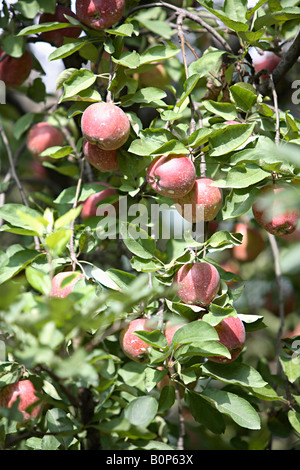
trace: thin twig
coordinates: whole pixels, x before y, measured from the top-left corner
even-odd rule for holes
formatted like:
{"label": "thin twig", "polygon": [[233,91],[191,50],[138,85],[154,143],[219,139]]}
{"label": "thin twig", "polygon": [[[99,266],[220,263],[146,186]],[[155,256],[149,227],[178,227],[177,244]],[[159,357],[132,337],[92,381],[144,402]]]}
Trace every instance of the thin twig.
{"label": "thin twig", "polygon": [[279,145],[280,141],[280,120],[278,102],[278,98],[274,82],[273,76],[271,73],[269,77],[272,91],[272,92],[274,104],[276,120],[276,124],[275,129],[276,129],[275,140],[275,144],[278,145]]}
{"label": "thin twig", "polygon": [[[69,246],[70,247],[70,251],[72,266],[73,271],[75,271],[76,265],[78,263],[74,247],[74,236],[75,218],[71,223],[71,234]],[[73,209],[77,208],[80,193],[82,185],[83,175],[85,163],[85,157],[81,157],[81,162],[80,175],[77,184],[74,202],[73,205]]]}

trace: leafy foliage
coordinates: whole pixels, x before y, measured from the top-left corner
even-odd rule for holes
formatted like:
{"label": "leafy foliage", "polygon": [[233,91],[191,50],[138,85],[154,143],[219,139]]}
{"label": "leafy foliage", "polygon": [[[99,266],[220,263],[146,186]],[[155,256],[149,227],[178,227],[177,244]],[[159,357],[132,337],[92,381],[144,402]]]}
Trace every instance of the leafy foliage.
{"label": "leafy foliage", "polygon": [[[19,107],[14,91],[7,90],[7,106],[1,106],[1,179],[0,326],[0,388],[21,378],[31,378],[44,405],[42,415],[25,423],[16,407],[0,409],[0,444],[2,448],[37,450],[120,449],[181,449],[180,438],[184,439],[185,448],[237,449],[298,448],[300,429],[299,377],[298,336],[282,338],[283,333],[297,327],[299,307],[299,238],[292,242],[283,237],[277,240],[281,273],[276,272],[267,233],[254,221],[251,209],[261,186],[278,179],[293,189],[285,201],[286,207],[299,207],[300,156],[300,119],[293,86],[300,66],[294,60],[278,83],[255,72],[250,53],[253,48],[277,52],[284,59],[290,43],[299,44],[299,1],[263,2],[250,6],[243,0],[227,0],[218,8],[213,2],[185,0],[154,6],[148,2],[129,0],[122,20],[107,31],[96,31],[69,17],[71,24],[41,23],[34,21],[41,12],[54,13],[55,2],[20,0],[12,6],[3,1],[1,48],[15,59],[21,56],[27,45],[42,43],[41,33],[75,25],[82,27],[82,35],[76,39],[65,38],[64,45],[53,49],[48,58],[53,65],[62,60],[65,68],[56,78],[56,94],[50,97],[44,84],[45,72],[36,55],[33,68],[39,77],[24,83],[18,91],[26,99]],[[208,175],[224,193],[223,206],[215,221],[206,223],[201,237],[190,224],[177,238],[172,231],[165,239],[161,233],[174,210],[173,199],[159,196],[146,183],[146,169],[154,156],[173,154],[191,156],[198,176]],[[118,152],[119,171],[101,173],[89,165],[82,152],[81,114],[91,103],[110,99],[124,110],[131,124],[130,138]],[[207,307],[185,304],[177,296],[172,281],[178,267],[192,261],[212,262],[221,275],[220,292]],[[47,148],[37,162],[43,177],[33,173],[33,159],[26,146],[26,134],[35,123],[45,120],[64,131],[66,145]],[[149,317],[155,326],[152,332],[137,332],[137,336],[148,344],[150,351],[147,363],[131,362],[120,348],[119,333],[130,320],[142,316]],[[220,365],[209,360],[211,356],[231,357],[227,348],[220,342],[215,327],[230,316],[239,316],[246,328],[247,338],[244,350],[235,362]],[[225,263],[244,240],[233,224],[240,219],[259,230],[267,245],[253,262],[240,262],[238,272],[225,269]],[[116,218],[103,217],[81,218],[82,203],[102,188],[96,183],[109,183],[117,190],[120,207]],[[65,299],[51,296],[51,281],[55,273],[76,268],[86,274]],[[286,286],[285,301],[293,300],[293,305],[284,318],[278,316],[278,300],[270,307],[265,298],[276,299],[278,278]],[[188,323],[176,332],[169,346],[163,333],[166,322],[174,319]],[[161,64],[168,80],[161,87],[157,63]],[[152,218],[155,203],[164,209],[157,219]],[[9,152],[13,155],[17,176],[12,173]],[[185,423],[185,435],[180,435],[179,416]],[[142,72],[150,76],[150,84],[143,85]],[[105,53],[109,67],[104,71]],[[163,221],[157,233],[157,220]]]}

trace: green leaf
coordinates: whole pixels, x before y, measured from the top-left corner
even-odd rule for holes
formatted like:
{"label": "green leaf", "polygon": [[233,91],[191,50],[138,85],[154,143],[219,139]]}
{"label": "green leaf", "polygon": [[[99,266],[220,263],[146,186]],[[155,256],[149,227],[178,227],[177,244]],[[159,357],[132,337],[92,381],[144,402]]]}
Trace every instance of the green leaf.
{"label": "green leaf", "polygon": [[222,129],[216,131],[209,136],[210,152],[210,156],[222,156],[227,154],[237,149],[247,141],[251,135],[254,129],[255,125],[254,123],[252,124],[242,124],[232,125]]}
{"label": "green leaf", "polygon": [[72,234],[72,230],[59,230],[59,231],[49,234],[45,239],[45,243],[49,250],[53,253],[57,255],[59,255],[66,249],[67,245],[69,242]]}
{"label": "green leaf", "polygon": [[215,406],[218,411],[228,416],[235,422],[240,426],[249,429],[253,430],[257,430],[261,428],[260,418],[257,412],[248,401],[242,398],[235,394],[221,390],[208,389],[202,392],[202,396]]}
{"label": "green leaf", "polygon": [[300,434],[300,413],[293,410],[289,410],[288,413],[288,419],[291,425],[295,431],[299,434]]}
{"label": "green leaf", "polygon": [[[49,55],[48,60],[52,61],[65,58],[80,50],[83,47],[89,44],[88,41],[84,40],[78,40],[75,42],[71,42],[63,45],[57,48]],[[96,75],[95,78],[96,80]]]}
{"label": "green leaf", "polygon": [[156,435],[152,432],[148,431],[145,427],[134,425],[126,418],[119,417],[117,418],[113,418],[106,422],[102,422],[100,425],[96,426],[102,433],[111,435],[112,433],[116,433],[119,437],[131,439],[135,440],[138,439],[143,439],[147,440],[156,438]]}
{"label": "green leaf", "polygon": [[237,20],[234,18],[242,18],[241,14],[244,10],[245,6],[245,0],[238,2],[238,0],[231,0],[230,4],[235,3],[237,4],[240,3],[239,7],[240,8],[236,7],[236,11],[229,10],[227,14],[221,10],[217,10],[209,6],[209,3],[203,0],[197,0],[200,4],[218,18],[230,29],[237,32],[242,31],[247,31],[249,28],[245,16],[242,20]]}
{"label": "green leaf", "polygon": [[158,403],[154,397],[148,396],[143,396],[135,399],[130,402],[127,406],[124,411],[124,415],[132,425],[141,426],[146,428],[154,419],[158,410]]}
{"label": "green leaf", "polygon": [[285,374],[289,381],[289,382],[294,383],[300,376],[300,360],[299,351],[298,353],[296,352],[294,357],[290,357],[285,355],[281,355],[280,358],[280,362]]}
{"label": "green leaf", "polygon": [[210,47],[205,51],[205,52],[201,58],[194,61],[189,65],[188,70],[190,76],[197,74],[199,78],[204,77],[212,77],[211,73],[216,74],[220,68],[222,63],[222,58],[224,51]]}
{"label": "green leaf", "polygon": [[[75,198],[77,189],[77,186],[70,186],[62,191],[60,194],[54,201],[55,204],[72,204],[75,202]],[[100,184],[87,183],[87,184],[82,185],[82,186],[78,202],[81,202],[86,200],[89,196],[106,188],[107,187]]]}
{"label": "green leaf", "polygon": [[122,238],[125,245],[129,251],[136,255],[140,258],[146,259],[152,259],[156,247],[156,243],[154,239],[149,236],[146,231],[134,224],[128,223],[122,223],[120,229],[122,233]]}
{"label": "green leaf", "polygon": [[218,102],[211,100],[204,100],[201,104],[209,111],[214,114],[221,117],[226,120],[234,120],[238,117],[238,113],[234,104],[230,103],[226,103]]}
{"label": "green leaf", "polygon": [[151,331],[137,331],[133,333],[140,338],[148,344],[153,347],[156,348],[166,349],[168,346],[166,338],[159,330],[155,330]]}
{"label": "green leaf", "polygon": [[71,154],[73,152],[73,148],[71,146],[67,145],[67,146],[60,147],[62,146],[56,146],[50,147],[43,151],[40,156],[43,157],[50,157],[54,159],[60,159]]}
{"label": "green leaf", "polygon": [[39,253],[34,250],[29,250],[25,248],[20,245],[12,245],[6,252],[5,257],[3,263],[0,268],[0,284],[8,280],[17,274],[40,255]]}
{"label": "green leaf", "polygon": [[244,166],[238,165],[232,168],[228,173],[226,179],[218,179],[214,181],[213,186],[217,186],[221,188],[236,188],[236,189],[249,187],[258,183],[269,177],[270,177],[270,172],[263,171],[257,164],[248,164]]}
{"label": "green leaf", "polygon": [[216,379],[224,382],[242,386],[247,387],[261,388],[267,385],[267,383],[256,370],[252,367],[242,363],[235,363],[223,364],[211,363],[209,362],[202,366],[202,372],[206,375],[213,377]]}
{"label": "green leaf", "polygon": [[219,337],[215,329],[207,323],[203,321],[193,321],[176,331],[173,337],[173,343],[176,345],[181,344],[194,343],[198,343],[201,341],[218,341]]}
{"label": "green leaf", "polygon": [[124,51],[118,59],[112,56],[112,61],[124,67],[131,69],[136,69],[140,64],[140,58],[139,54],[135,51],[129,52],[131,51]]}
{"label": "green leaf", "polygon": [[144,51],[140,56],[140,65],[150,64],[151,63],[169,59],[177,55],[180,51],[175,45],[171,43],[167,43],[166,45],[157,45],[149,48]]}
{"label": "green leaf", "polygon": [[222,217],[224,221],[229,219],[236,218],[248,212],[251,208],[254,203],[256,198],[259,193],[259,188],[255,187],[248,187],[240,189],[233,188],[230,193],[226,196],[224,204],[222,210]]}
{"label": "green leaf", "polygon": [[92,71],[85,69],[81,69],[75,71],[71,76],[64,81],[64,92],[62,96],[61,101],[66,100],[70,98],[79,94],[79,93],[88,89],[95,83],[97,77]]}
{"label": "green leaf", "polygon": [[245,112],[250,111],[255,104],[257,100],[257,95],[256,91],[252,85],[243,82],[239,82],[230,87],[230,92],[231,96],[237,107],[241,110]]}
{"label": "green leaf", "polygon": [[159,399],[159,405],[158,410],[159,412],[163,412],[168,410],[172,407],[175,402],[175,387],[173,386],[164,386],[162,390]]}
{"label": "green leaf", "polygon": [[188,406],[192,415],[196,421],[204,426],[212,432],[216,434],[222,434],[225,430],[225,423],[222,414],[202,397],[199,393],[188,391],[185,396]]}
{"label": "green leaf", "polygon": [[118,36],[131,37],[132,34],[134,30],[134,28],[133,24],[129,23],[126,23],[119,26],[114,29],[107,29],[106,32],[107,33]]}
{"label": "green leaf", "polygon": [[25,269],[26,278],[30,285],[36,290],[41,293],[45,295],[48,295],[51,290],[51,283],[50,276],[44,272],[38,269],[31,266],[27,266],[26,271]]}
{"label": "green leaf", "polygon": [[34,24],[26,27],[21,30],[18,34],[18,36],[22,36],[26,35],[37,34],[42,32],[53,31],[61,29],[70,28],[68,27],[73,27],[75,26],[71,24],[66,22],[65,23],[59,22],[46,22],[48,23],[38,24]]}

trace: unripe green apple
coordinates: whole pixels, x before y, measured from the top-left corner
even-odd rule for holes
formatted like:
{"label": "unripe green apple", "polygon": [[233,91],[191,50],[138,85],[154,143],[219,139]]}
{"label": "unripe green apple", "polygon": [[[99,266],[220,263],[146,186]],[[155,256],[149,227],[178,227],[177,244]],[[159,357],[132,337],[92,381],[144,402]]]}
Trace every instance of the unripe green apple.
{"label": "unripe green apple", "polygon": [[[20,58],[14,58],[8,55],[0,48],[0,59],[2,59],[0,62],[0,78],[5,84],[7,88],[15,89],[20,87],[29,76],[31,71],[33,67],[33,60],[31,55],[27,50]],[[3,60],[3,58],[6,54],[6,56]]]}
{"label": "unripe green apple", "polygon": [[11,408],[14,402],[19,398],[18,409],[22,414],[25,420],[32,418],[36,418],[40,413],[42,408],[41,404],[38,404],[28,413],[27,408],[37,402],[39,399],[36,395],[36,391],[33,384],[30,380],[21,380],[14,383],[6,385],[0,392],[0,408]]}
{"label": "unripe green apple", "polygon": [[[81,279],[85,277],[83,273],[76,271],[75,272],[69,271],[61,272],[56,274],[52,279],[52,290],[51,294],[53,297],[64,298],[72,292],[76,283]],[[63,281],[65,283],[62,285]],[[68,280],[69,277],[69,282]]]}
{"label": "unripe green apple", "polygon": [[92,104],[85,109],[81,119],[81,129],[84,138],[91,143],[97,145],[104,150],[115,150],[120,148],[128,139],[130,131],[130,125],[129,120],[124,111],[113,103],[99,102]]}
{"label": "unripe green apple", "polygon": [[40,160],[44,160],[45,158],[40,156],[42,152],[51,147],[56,146],[62,146],[64,143],[64,136],[60,130],[52,125],[46,122],[39,122],[31,127],[27,135],[26,139],[26,143],[28,150],[34,158]]}
{"label": "unripe green apple", "polygon": [[184,218],[190,222],[198,222],[203,221],[208,222],[213,220],[216,216],[221,208],[223,199],[223,194],[221,189],[213,185],[212,187],[213,179],[205,177],[201,178],[197,178],[191,190],[184,196],[180,198],[174,198],[175,206],[177,210]]}
{"label": "unripe green apple", "polygon": [[227,358],[222,356],[212,356],[208,357],[209,361],[225,364],[230,363],[236,360],[242,351],[244,347],[246,339],[246,335],[245,328],[243,323],[239,317],[227,317],[214,327],[218,334],[219,338],[219,342],[227,348],[231,354],[231,358]]}
{"label": "unripe green apple", "polygon": [[[64,42],[64,37],[71,38],[77,38],[81,35],[82,28],[74,26],[50,31],[46,31],[41,33],[41,38],[47,42],[56,47],[62,46]],[[76,15],[66,6],[57,4],[54,14],[48,13],[42,13],[39,19],[39,24],[54,22],[66,23],[70,23],[68,19],[64,15],[77,19]]]}
{"label": "unripe green apple", "polygon": [[143,362],[147,361],[150,347],[147,343],[134,334],[135,331],[150,331],[154,330],[149,326],[149,320],[144,318],[137,318],[139,319],[132,320],[129,325],[121,330],[119,339],[121,347],[125,355],[135,362]]}
{"label": "unripe green apple", "polygon": [[103,30],[109,28],[121,19],[124,13],[125,9],[125,0],[76,0],[76,13],[81,22],[85,24],[91,28],[97,30]]}
{"label": "unripe green apple", "polygon": [[[252,207],[252,211],[255,218],[259,225],[263,227],[268,232],[276,236],[280,236],[292,233],[296,230],[299,219],[299,211],[296,209],[284,209],[279,207],[285,204],[285,191],[289,191],[285,187],[275,184],[271,184],[261,188],[260,193],[256,201]],[[266,198],[271,196],[272,200]]]}
{"label": "unripe green apple", "polygon": [[192,188],[196,179],[196,171],[193,162],[185,155],[171,154],[166,156],[158,156],[153,159],[148,167],[146,176],[148,183],[153,190],[159,194],[166,197],[184,197]]}
{"label": "unripe green apple", "polygon": [[196,262],[194,263],[188,263],[180,267],[176,273],[173,282],[177,290],[177,295],[184,303],[202,306],[206,306],[210,304],[219,291],[220,285],[220,276],[218,271],[212,264],[204,262]]}

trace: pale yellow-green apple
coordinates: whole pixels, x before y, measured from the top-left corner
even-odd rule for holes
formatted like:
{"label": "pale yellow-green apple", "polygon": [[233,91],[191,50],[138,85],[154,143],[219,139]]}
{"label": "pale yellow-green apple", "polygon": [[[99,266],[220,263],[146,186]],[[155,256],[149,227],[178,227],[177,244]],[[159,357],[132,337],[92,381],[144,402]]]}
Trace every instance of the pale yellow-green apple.
{"label": "pale yellow-green apple", "polygon": [[8,89],[12,89],[19,88],[25,81],[29,76],[33,67],[33,60],[31,54],[26,50],[21,57],[15,58],[10,56],[0,48],[0,80],[3,81]]}
{"label": "pale yellow-green apple", "polygon": [[60,272],[53,276],[52,281],[52,287],[51,296],[60,298],[64,298],[72,292],[76,283],[81,279],[85,277],[83,273],[78,271],[73,272],[71,271],[63,271],[65,272]]}
{"label": "pale yellow-green apple", "polygon": [[[75,27],[67,27],[65,28],[42,32],[39,36],[45,41],[56,47],[59,47],[63,45],[65,37],[75,39],[79,37],[83,28],[74,26]],[[65,23],[71,23],[65,16],[66,15],[75,19],[77,19],[76,15],[67,7],[63,5],[57,4],[54,14],[43,12],[39,19],[39,24],[54,22]]]}
{"label": "pale yellow-green apple", "polygon": [[27,148],[31,155],[35,158],[39,160],[46,159],[40,156],[42,152],[51,147],[58,146],[62,146],[64,143],[64,136],[60,130],[56,127],[46,122],[40,122],[33,125],[29,131],[26,138],[26,142]]}
{"label": "pale yellow-green apple", "polygon": [[98,145],[93,144],[84,139],[83,142],[83,152],[86,158],[90,164],[100,172],[106,172],[116,170],[118,170],[119,167],[117,155],[117,150],[105,150],[101,149]]}
{"label": "pale yellow-green apple", "polygon": [[258,224],[271,234],[278,236],[289,234],[295,231],[297,227],[299,219],[299,210],[295,208],[284,208],[285,200],[288,189],[280,185],[274,184],[269,184],[261,188],[259,196],[252,207],[253,214]]}
{"label": "pale yellow-green apple", "polygon": [[[93,217],[97,216],[97,209],[99,204],[107,198],[111,196],[115,196],[119,193],[107,183],[97,182],[92,183],[94,184],[98,184],[105,187],[105,189],[101,189],[100,191],[93,194],[88,197],[85,201],[81,203],[83,206],[81,212],[81,216],[83,220]],[[118,202],[113,202],[112,204],[116,210],[118,206]],[[104,201],[104,207],[108,205]]]}
{"label": "pale yellow-green apple", "polygon": [[0,392],[0,408],[11,408],[14,402],[19,398],[18,409],[22,414],[24,419],[35,418],[40,414],[42,407],[40,403],[35,406],[30,410],[26,410],[40,400],[39,399],[36,394],[36,390],[32,382],[26,379],[27,380],[21,380],[11,384],[6,385]]}
{"label": "pale yellow-green apple", "polygon": [[149,324],[149,320],[145,318],[138,318],[131,321],[126,327],[121,330],[119,338],[121,348],[126,356],[132,360],[136,362],[143,362],[147,361],[149,354],[149,350],[150,346],[144,341],[137,336],[134,332],[137,331],[153,331]]}
{"label": "pale yellow-green apple", "polygon": [[87,141],[98,146],[104,150],[116,150],[126,143],[130,133],[130,123],[128,118],[123,110],[113,103],[102,102],[98,102],[90,105],[86,108],[82,115],[81,122],[81,128],[83,136]]}
{"label": "pale yellow-green apple", "polygon": [[173,282],[177,290],[177,295],[184,303],[202,306],[208,306],[217,294],[220,287],[220,276],[218,271],[212,264],[204,262],[196,262],[194,263],[186,263],[179,268],[174,277]]}
{"label": "pale yellow-green apple", "polygon": [[172,81],[170,76],[167,74],[165,65],[162,63],[155,63],[146,67],[147,69],[140,72],[133,76],[138,80],[141,87],[153,87],[165,90],[168,85],[171,85]]}
{"label": "pale yellow-green apple", "polygon": [[190,158],[185,155],[170,154],[165,156],[164,155],[155,157],[148,166],[146,175],[148,183],[153,190],[159,194],[166,197],[184,197],[192,188],[196,179],[196,174],[195,167]]}
{"label": "pale yellow-green apple", "polygon": [[229,351],[231,355],[231,359],[223,356],[209,356],[208,359],[213,362],[225,364],[230,363],[236,360],[242,351],[245,345],[246,337],[246,333],[245,328],[243,323],[239,317],[226,317],[219,323],[214,327],[218,334],[219,338],[219,342],[225,346]]}
{"label": "pale yellow-green apple", "polygon": [[191,222],[198,222],[203,221],[208,222],[213,220],[217,215],[222,206],[223,198],[223,194],[222,189],[212,185],[214,180],[211,178],[205,177],[197,178],[192,188],[185,196],[178,198],[174,198],[174,203],[177,210],[185,219]]}
{"label": "pale yellow-green apple", "polygon": [[121,19],[124,13],[126,4],[125,0],[76,0],[76,14],[81,22],[93,29],[98,30],[103,30],[109,28]]}
{"label": "pale yellow-green apple", "polygon": [[265,242],[259,229],[252,227],[247,224],[243,222],[237,222],[234,227],[234,232],[239,233],[243,235],[242,243],[239,245],[235,245],[232,250],[234,258],[239,261],[245,262],[249,262],[254,261],[257,257],[263,250],[265,246]]}

